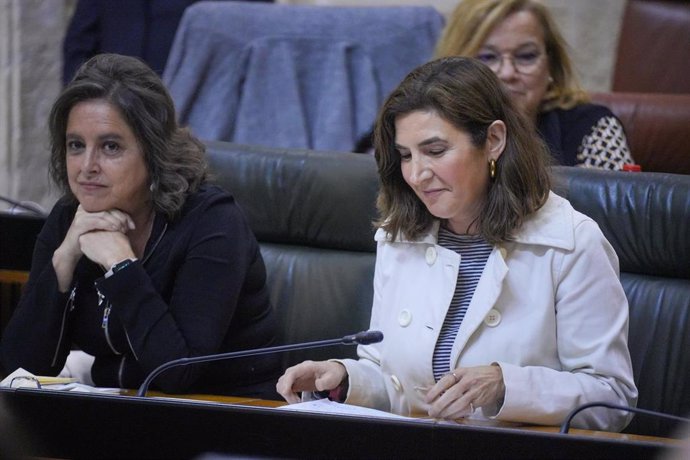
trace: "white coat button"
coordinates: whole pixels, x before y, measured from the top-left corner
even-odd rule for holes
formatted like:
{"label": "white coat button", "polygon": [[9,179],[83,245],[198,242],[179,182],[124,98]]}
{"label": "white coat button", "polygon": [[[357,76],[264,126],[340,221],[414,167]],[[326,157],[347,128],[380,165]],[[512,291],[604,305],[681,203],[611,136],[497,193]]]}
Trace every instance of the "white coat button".
{"label": "white coat button", "polygon": [[396,391],[401,391],[401,387],[402,388],[399,380],[396,375],[391,375],[391,378],[390,376],[393,385]]}
{"label": "white coat button", "polygon": [[501,314],[498,310],[494,309],[491,309],[486,316],[484,320],[485,324],[490,327],[494,327],[498,325],[501,321]]}
{"label": "white coat button", "polygon": [[412,315],[409,310],[403,309],[405,310],[401,310],[399,314],[398,319],[400,326],[405,327],[409,325],[411,323],[412,319]]}
{"label": "white coat button", "polygon": [[427,248],[425,256],[427,264],[429,265],[433,265],[437,258],[437,252],[435,248],[436,247],[431,246]]}

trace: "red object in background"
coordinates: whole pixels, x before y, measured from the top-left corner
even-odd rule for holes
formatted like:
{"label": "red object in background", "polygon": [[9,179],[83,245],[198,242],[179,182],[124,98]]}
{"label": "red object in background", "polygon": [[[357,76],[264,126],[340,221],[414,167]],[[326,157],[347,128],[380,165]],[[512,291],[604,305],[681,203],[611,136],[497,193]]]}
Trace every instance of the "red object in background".
{"label": "red object in background", "polygon": [[623,171],[632,172],[641,172],[642,170],[640,165],[638,164],[624,164],[623,167]]}

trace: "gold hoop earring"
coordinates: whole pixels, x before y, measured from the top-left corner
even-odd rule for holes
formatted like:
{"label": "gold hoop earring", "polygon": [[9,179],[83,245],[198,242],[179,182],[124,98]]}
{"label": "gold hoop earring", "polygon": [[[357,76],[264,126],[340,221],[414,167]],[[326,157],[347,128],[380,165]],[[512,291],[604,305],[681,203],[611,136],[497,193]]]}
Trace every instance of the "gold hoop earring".
{"label": "gold hoop earring", "polygon": [[496,176],[496,167],[497,167],[495,159],[490,159],[489,162],[489,168],[490,178],[491,180],[495,180]]}

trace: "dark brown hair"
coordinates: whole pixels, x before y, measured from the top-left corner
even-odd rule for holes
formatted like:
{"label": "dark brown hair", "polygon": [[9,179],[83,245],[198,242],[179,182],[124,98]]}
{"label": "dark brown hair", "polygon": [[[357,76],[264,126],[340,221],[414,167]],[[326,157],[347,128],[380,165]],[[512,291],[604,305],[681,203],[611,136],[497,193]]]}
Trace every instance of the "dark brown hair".
{"label": "dark brown hair", "polygon": [[477,223],[480,235],[493,244],[510,239],[512,234],[528,215],[540,208],[547,199],[550,186],[548,150],[527,120],[516,110],[497,77],[486,66],[474,59],[459,57],[448,57],[432,61],[413,70],[388,97],[379,113],[374,133],[376,156],[381,182],[377,205],[380,213],[378,224],[394,239],[400,234],[410,239],[415,239],[428,230],[434,218],[402,177],[400,153],[395,148],[396,137],[395,122],[399,117],[415,111],[433,111],[458,129],[468,133],[475,147],[483,147],[487,139],[487,128],[498,119],[506,124],[506,147],[498,159],[496,179],[490,182],[487,198],[480,212]]}
{"label": "dark brown hair", "polygon": [[139,59],[115,54],[102,54],[92,58],[82,65],[71,82],[66,86],[53,105],[49,119],[51,142],[50,174],[54,181],[68,197],[75,199],[69,187],[66,165],[66,130],[69,114],[76,104],[89,100],[104,100],[116,108],[135,136],[142,149],[152,184],[152,197],[154,209],[172,219],[179,213],[189,193],[195,192],[208,176],[204,145],[187,130],[178,126],[173,101],[158,75]]}

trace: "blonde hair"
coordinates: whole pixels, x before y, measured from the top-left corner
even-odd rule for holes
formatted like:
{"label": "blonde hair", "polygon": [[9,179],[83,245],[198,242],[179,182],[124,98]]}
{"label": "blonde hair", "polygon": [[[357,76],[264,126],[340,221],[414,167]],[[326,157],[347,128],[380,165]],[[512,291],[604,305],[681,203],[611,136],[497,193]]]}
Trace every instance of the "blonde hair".
{"label": "blonde hair", "polygon": [[579,84],[567,51],[567,44],[551,15],[544,5],[533,0],[463,0],[454,10],[440,40],[437,45],[435,57],[458,56],[474,57],[496,26],[512,14],[523,11],[531,12],[542,27],[550,75],[553,79],[539,107],[540,111],[547,111],[556,108],[567,109],[589,101],[589,97]]}

